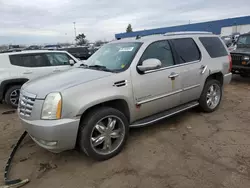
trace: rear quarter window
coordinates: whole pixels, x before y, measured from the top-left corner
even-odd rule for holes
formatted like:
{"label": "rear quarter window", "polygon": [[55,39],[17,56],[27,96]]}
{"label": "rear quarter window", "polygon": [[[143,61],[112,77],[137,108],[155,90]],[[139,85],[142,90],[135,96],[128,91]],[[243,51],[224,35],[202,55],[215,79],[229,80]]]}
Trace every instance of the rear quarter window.
{"label": "rear quarter window", "polygon": [[20,54],[16,55],[11,55],[9,56],[11,64],[16,66],[27,67],[37,67],[52,66],[49,63],[48,59],[46,58],[44,54]]}
{"label": "rear quarter window", "polygon": [[204,47],[205,47],[206,51],[207,51],[211,58],[216,58],[226,56],[228,55],[228,53],[223,44],[222,45],[222,41],[217,37],[199,37],[199,39]]}

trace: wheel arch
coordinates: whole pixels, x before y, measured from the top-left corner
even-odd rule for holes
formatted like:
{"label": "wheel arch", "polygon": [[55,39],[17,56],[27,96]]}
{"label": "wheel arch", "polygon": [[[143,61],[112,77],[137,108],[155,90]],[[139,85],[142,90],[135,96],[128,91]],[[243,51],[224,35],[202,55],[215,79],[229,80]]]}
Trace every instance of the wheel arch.
{"label": "wheel arch", "polygon": [[16,85],[22,85],[29,80],[26,78],[15,78],[17,79],[13,79],[3,80],[5,81],[1,82],[0,91],[0,99],[3,99],[7,91],[11,86]]}
{"label": "wheel arch", "polygon": [[205,83],[210,80],[213,79],[218,80],[223,87],[224,79],[224,77],[222,72],[215,72],[211,74],[206,78],[206,79]]}
{"label": "wheel arch", "polygon": [[88,114],[94,110],[100,107],[105,107],[103,106],[110,107],[114,108],[120,111],[125,115],[128,120],[129,123],[130,121],[130,113],[129,106],[128,102],[125,99],[119,98],[115,99],[113,99],[100,102],[95,103],[91,105],[87,106],[87,108],[82,111],[79,115],[80,117],[81,115],[80,122],[88,115],[86,114]]}

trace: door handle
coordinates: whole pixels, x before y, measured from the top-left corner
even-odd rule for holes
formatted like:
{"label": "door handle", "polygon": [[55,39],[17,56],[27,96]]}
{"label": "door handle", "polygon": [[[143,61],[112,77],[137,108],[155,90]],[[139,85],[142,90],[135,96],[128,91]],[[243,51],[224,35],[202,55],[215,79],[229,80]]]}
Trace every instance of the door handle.
{"label": "door handle", "polygon": [[204,74],[205,73],[207,69],[207,65],[202,65],[200,69],[202,70],[201,74]]}
{"label": "door handle", "polygon": [[30,71],[27,71],[22,74],[32,74],[34,72]]}
{"label": "door handle", "polygon": [[172,78],[174,78],[179,76],[179,74],[173,72],[167,77]]}

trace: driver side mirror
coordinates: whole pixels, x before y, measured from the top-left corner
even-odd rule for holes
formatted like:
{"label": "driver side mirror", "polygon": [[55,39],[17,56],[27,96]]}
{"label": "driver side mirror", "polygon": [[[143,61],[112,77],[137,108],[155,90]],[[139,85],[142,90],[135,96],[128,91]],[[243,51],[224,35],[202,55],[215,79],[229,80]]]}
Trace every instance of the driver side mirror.
{"label": "driver side mirror", "polygon": [[143,72],[151,70],[154,70],[160,68],[162,64],[160,60],[153,58],[149,58],[151,59],[144,60],[142,63],[142,65],[137,66],[138,69]]}
{"label": "driver side mirror", "polygon": [[75,63],[74,60],[70,59],[69,62],[69,63],[72,67]]}

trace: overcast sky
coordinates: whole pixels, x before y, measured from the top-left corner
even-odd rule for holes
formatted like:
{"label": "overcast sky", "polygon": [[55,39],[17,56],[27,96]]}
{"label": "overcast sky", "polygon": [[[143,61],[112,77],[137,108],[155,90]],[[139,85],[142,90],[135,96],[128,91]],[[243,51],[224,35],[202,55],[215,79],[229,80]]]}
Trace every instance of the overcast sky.
{"label": "overcast sky", "polygon": [[249,15],[249,0],[188,0],[184,1],[172,0],[0,0],[0,44],[10,43],[15,44],[19,43],[26,44],[64,42],[72,42],[74,38],[74,33],[73,22],[76,22],[77,33],[84,33],[91,42],[99,39],[104,40],[109,40],[114,39],[114,34],[124,32],[128,24],[131,23],[134,30],[140,30],[177,25],[186,24],[190,21],[192,23]]}

